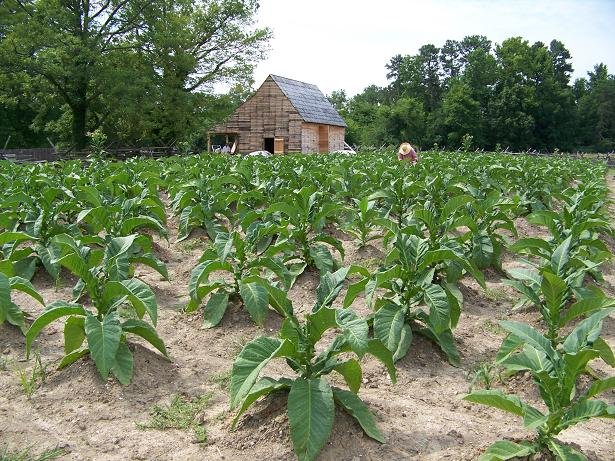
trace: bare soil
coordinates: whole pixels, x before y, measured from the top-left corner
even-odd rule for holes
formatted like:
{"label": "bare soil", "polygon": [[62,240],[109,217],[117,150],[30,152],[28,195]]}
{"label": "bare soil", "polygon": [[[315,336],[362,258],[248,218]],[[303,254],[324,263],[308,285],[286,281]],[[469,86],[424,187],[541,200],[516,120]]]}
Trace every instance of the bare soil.
{"label": "bare soil", "polygon": [[[283,460],[294,459],[283,397],[275,397],[256,404],[240,421],[235,431],[230,430],[232,418],[226,385],[233,358],[246,342],[259,335],[272,335],[281,323],[274,312],[263,327],[257,327],[238,306],[231,307],[218,328],[201,329],[201,314],[186,315],[180,311],[186,303],[188,278],[207,241],[201,233],[181,243],[157,242],[157,255],[167,263],[172,280],[165,281],[146,267],[136,274],[154,287],[159,305],[159,333],[166,343],[172,360],[168,361],[136,339],[131,345],[135,359],[133,384],[125,387],[112,380],[103,383],[90,359],[81,360],[63,371],[54,370],[63,350],[62,325],[57,322],[41,333],[35,345],[48,372],[44,384],[27,400],[19,381],[19,370],[31,371],[34,361],[24,361],[24,338],[14,327],[0,325],[0,407],[0,450],[7,445],[13,450],[33,447],[33,453],[60,446],[66,452],[62,460],[241,460],[246,459]],[[451,366],[431,342],[416,336],[407,356],[398,363],[398,382],[394,386],[380,363],[368,356],[363,361],[364,378],[360,396],[371,408],[388,442],[382,445],[366,437],[354,420],[338,410],[332,435],[319,457],[323,460],[475,460],[496,439],[528,439],[532,433],[524,429],[521,420],[500,411],[460,400],[469,388],[472,369],[493,359],[504,336],[496,321],[511,318],[541,326],[535,311],[512,312],[517,296],[494,271],[486,271],[487,291],[468,279],[463,281],[464,308],[455,336],[462,357],[461,368]],[[208,435],[207,443],[197,443],[192,430],[141,430],[136,423],[147,421],[152,406],[169,403],[175,393],[191,398],[212,392],[212,400],[200,416]],[[565,431],[559,439],[580,449],[592,460],[615,461],[614,422],[596,418]],[[301,276],[289,295],[297,311],[307,311],[314,302],[318,276],[311,271]],[[347,264],[362,263],[374,268],[384,254],[378,242],[358,252],[349,236],[343,236]],[[70,300],[74,279],[65,273],[58,288],[44,275],[36,275],[34,283],[48,302],[58,299]],[[515,393],[541,408],[540,399],[529,376],[521,374],[494,385],[508,392]],[[615,296],[615,265],[605,266],[605,291]],[[615,348],[615,318],[606,318],[602,335]],[[16,301],[33,317],[43,308],[19,295]],[[520,236],[544,234],[544,230],[520,221]],[[596,372],[603,377],[615,375],[615,371],[601,362],[595,362]],[[265,371],[275,376],[288,371],[284,363],[272,363]],[[177,236],[177,219],[169,218],[170,242]],[[515,257],[506,254],[505,267],[515,266]],[[603,394],[608,403],[615,404],[615,392]],[[358,298],[355,308],[365,313],[364,301]],[[615,186],[611,172],[608,180],[613,191]]]}

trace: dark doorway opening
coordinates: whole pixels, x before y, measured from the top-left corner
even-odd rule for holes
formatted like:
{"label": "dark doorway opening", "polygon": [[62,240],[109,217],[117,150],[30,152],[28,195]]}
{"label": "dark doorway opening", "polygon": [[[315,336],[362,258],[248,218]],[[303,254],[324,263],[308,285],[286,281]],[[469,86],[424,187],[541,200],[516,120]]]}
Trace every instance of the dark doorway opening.
{"label": "dark doorway opening", "polygon": [[264,150],[265,150],[271,153],[274,153],[274,138],[264,138]]}

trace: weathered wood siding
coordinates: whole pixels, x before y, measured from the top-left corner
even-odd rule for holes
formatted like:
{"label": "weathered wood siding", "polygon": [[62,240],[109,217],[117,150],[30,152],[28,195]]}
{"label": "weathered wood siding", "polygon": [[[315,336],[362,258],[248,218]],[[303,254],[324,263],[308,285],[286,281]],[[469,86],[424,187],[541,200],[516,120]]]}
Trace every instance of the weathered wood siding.
{"label": "weathered wood siding", "polygon": [[331,151],[342,150],[344,146],[345,136],[345,127],[333,126],[332,124],[329,128],[329,150]]}
{"label": "weathered wood siding", "polygon": [[320,133],[327,133],[327,130],[322,127],[328,127],[328,146],[327,151],[331,151],[342,150],[344,146],[345,132],[345,128],[331,125],[323,125],[307,123],[303,123],[301,136],[302,144],[301,152],[306,153],[311,153],[322,152],[322,146],[327,145],[325,142],[321,142]]}
{"label": "weathered wood siding", "polygon": [[318,128],[319,125],[315,124],[303,123],[302,125],[301,138],[301,147],[300,151],[303,153],[314,153],[318,152],[319,137]]}
{"label": "weathered wood siding", "polygon": [[239,107],[229,118],[225,123],[215,126],[213,131],[218,132],[234,133],[238,134],[238,149],[240,154],[263,149],[264,138],[284,138],[285,152],[302,151],[301,142],[301,126],[302,120],[298,112],[270,76],[251,98]]}

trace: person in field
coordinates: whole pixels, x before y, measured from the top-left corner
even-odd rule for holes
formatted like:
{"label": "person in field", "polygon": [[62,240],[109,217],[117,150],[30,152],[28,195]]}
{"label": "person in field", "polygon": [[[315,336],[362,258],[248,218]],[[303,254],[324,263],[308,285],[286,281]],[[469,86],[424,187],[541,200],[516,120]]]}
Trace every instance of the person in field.
{"label": "person in field", "polygon": [[409,143],[405,142],[400,145],[398,152],[398,159],[401,161],[407,161],[413,164],[418,163],[418,156],[414,148]]}

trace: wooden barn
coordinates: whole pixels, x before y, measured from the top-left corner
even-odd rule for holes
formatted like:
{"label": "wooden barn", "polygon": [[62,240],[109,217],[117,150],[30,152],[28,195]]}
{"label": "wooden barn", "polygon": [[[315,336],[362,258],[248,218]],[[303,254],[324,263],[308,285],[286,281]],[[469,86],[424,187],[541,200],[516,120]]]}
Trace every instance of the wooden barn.
{"label": "wooden barn", "polygon": [[208,140],[213,135],[226,137],[239,153],[248,153],[253,151],[264,150],[277,154],[292,152],[310,153],[335,151],[343,149],[346,125],[344,121],[322,92],[314,85],[270,74],[254,95],[241,105],[225,122],[215,126],[209,133]]}

